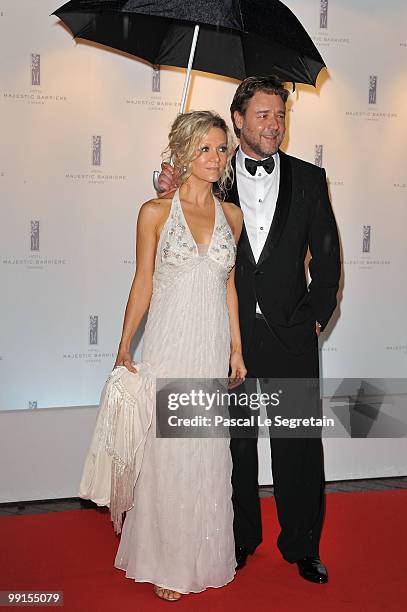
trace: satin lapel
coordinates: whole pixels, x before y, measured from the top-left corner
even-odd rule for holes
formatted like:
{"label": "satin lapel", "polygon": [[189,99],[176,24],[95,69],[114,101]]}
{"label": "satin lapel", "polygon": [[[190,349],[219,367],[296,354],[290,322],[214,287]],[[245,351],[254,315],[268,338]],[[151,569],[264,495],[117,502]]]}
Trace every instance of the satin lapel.
{"label": "satin lapel", "polygon": [[[238,191],[237,187],[236,168],[236,153],[232,159],[232,166],[234,173],[234,179],[233,183],[231,187],[226,194],[226,200],[232,202],[240,207],[240,200]],[[256,265],[255,259],[252,251],[246,228],[245,223],[243,223],[242,231],[239,242],[239,248],[243,250],[250,261],[255,265]]]}
{"label": "satin lapel", "polygon": [[292,180],[291,167],[287,155],[279,150],[280,162],[280,176],[279,191],[274,215],[267,238],[257,264],[258,266],[269,256],[272,249],[276,246],[284,228],[288,215],[291,200]]}

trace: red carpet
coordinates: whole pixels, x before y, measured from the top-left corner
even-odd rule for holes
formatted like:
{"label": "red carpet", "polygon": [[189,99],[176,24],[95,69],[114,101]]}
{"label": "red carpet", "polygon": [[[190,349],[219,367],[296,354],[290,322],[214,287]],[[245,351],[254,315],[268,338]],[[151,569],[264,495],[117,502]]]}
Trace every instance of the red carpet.
{"label": "red carpet", "polygon": [[328,585],[316,585],[305,582],[298,576],[296,566],[282,561],[275,545],[278,529],[273,498],[264,499],[262,504],[265,541],[232,583],[221,589],[211,589],[201,594],[184,596],[177,604],[162,602],[152,595],[152,586],[126,579],[123,572],[112,567],[118,541],[113,532],[108,515],[92,510],[50,513],[41,515],[0,517],[1,560],[0,565],[0,590],[64,590],[64,611],[93,612],[139,610],[165,610],[174,605],[178,609],[224,611],[273,610],[277,612],[294,611],[332,611],[354,610],[359,612],[384,610],[399,611],[406,607],[407,595],[407,491],[328,494],[327,499],[327,514],[321,548],[321,556],[329,568],[330,580]]}

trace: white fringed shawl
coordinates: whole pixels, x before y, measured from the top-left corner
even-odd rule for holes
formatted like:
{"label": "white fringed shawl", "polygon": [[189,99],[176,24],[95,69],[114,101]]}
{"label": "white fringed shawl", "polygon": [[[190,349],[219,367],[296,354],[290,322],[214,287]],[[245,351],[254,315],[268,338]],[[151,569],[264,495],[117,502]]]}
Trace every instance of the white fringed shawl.
{"label": "white fringed shawl", "polygon": [[152,422],[154,404],[155,384],[149,364],[142,362],[135,365],[138,373],[129,372],[125,366],[117,366],[111,373],[102,391],[99,411],[95,428],[90,447],[86,458],[80,485],[79,496],[93,501],[100,506],[109,506],[112,521],[116,533],[121,533],[122,515],[133,506],[134,487],[141,468],[147,434]]}

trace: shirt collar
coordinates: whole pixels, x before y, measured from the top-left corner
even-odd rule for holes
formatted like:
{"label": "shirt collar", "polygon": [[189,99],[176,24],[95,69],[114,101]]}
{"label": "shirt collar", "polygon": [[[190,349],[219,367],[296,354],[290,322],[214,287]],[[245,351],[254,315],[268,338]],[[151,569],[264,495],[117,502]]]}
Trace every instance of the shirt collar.
{"label": "shirt collar", "polygon": [[[239,146],[236,153],[236,157],[237,163],[239,166],[239,168],[245,175],[246,176],[250,178],[256,178],[255,176],[253,177],[247,170],[245,166],[245,159],[247,158],[252,159],[242,151],[241,147]],[[275,169],[279,163],[279,158],[278,151],[271,157],[273,157],[275,164]],[[268,159],[266,158],[261,158],[264,159]],[[274,170],[273,173],[271,174],[274,174]]]}

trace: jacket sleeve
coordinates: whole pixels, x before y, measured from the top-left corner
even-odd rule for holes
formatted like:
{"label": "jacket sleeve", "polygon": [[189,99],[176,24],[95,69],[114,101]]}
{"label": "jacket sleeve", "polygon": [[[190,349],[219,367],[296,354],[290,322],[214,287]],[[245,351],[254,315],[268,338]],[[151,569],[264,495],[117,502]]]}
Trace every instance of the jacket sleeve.
{"label": "jacket sleeve", "polygon": [[309,287],[311,306],[315,314],[315,318],[321,325],[321,331],[325,328],[336,307],[337,302],[336,295],[338,290],[341,271],[339,239],[336,223],[329,197],[325,171],[323,168],[319,175],[320,179],[316,187],[314,194],[315,199],[309,234],[309,247],[311,254],[309,269],[311,280]]}

